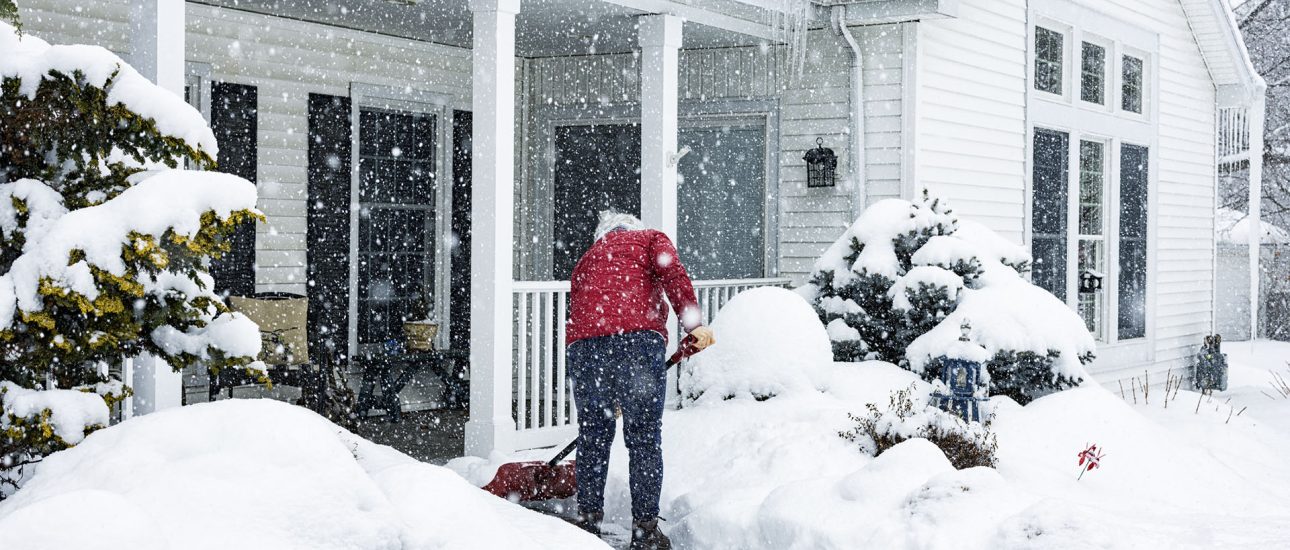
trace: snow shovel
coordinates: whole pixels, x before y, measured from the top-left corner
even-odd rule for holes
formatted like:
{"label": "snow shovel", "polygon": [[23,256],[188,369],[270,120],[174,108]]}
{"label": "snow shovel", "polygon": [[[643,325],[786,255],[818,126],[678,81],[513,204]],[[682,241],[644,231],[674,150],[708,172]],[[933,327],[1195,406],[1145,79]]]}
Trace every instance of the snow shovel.
{"label": "snow shovel", "polygon": [[[500,466],[493,480],[483,487],[484,490],[497,496],[514,501],[535,501],[555,499],[565,499],[574,496],[576,490],[575,459],[565,463],[560,462],[577,447],[577,437],[548,461],[531,461],[507,463]],[[666,362],[666,368],[670,368],[699,350],[693,347],[694,336],[687,336],[681,343],[677,350]]]}

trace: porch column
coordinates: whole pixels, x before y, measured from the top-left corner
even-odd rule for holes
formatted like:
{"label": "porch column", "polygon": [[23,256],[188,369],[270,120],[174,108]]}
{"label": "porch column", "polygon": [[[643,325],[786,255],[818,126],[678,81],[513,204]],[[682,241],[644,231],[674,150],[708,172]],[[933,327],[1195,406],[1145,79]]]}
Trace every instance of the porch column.
{"label": "porch column", "polygon": [[513,196],[515,95],[514,29],[521,0],[472,0],[473,23],[472,138],[471,273],[470,418],[465,427],[465,452],[470,455],[485,457],[494,449],[511,450],[515,423],[511,413],[512,383],[512,292],[514,200]]}
{"label": "porch column", "polygon": [[[129,62],[141,75],[182,98],[185,85],[185,0],[137,0],[131,8],[131,29]],[[136,358],[126,359],[133,363],[132,375],[123,382],[132,385],[134,393],[127,408],[134,414],[143,414],[182,405],[183,376],[162,359],[144,354]]]}
{"label": "porch column", "polygon": [[677,170],[675,154],[677,150],[678,74],[678,60],[682,34],[682,20],[673,15],[645,15],[638,18],[639,30],[638,38],[641,49],[641,220],[648,226],[661,230],[675,241],[677,237]]}
{"label": "porch column", "polygon": [[131,9],[130,64],[142,75],[162,87],[182,97],[185,85],[185,0],[136,0]]}

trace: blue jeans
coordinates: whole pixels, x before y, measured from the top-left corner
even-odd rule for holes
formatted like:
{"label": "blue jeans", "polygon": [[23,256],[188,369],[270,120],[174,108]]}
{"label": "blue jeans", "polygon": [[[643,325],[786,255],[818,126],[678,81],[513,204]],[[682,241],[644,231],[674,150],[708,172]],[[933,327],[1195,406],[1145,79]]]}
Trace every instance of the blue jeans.
{"label": "blue jeans", "polygon": [[621,407],[626,446],[628,450],[630,467],[629,482],[631,492],[633,519],[648,520],[657,518],[663,471],[661,440],[661,423],[666,391],[665,345],[662,335],[652,330],[584,339],[573,343],[568,349],[568,360],[578,412],[579,431],[576,466],[578,508],[583,514],[603,512],[604,491],[611,445],[615,436],[615,409]]}

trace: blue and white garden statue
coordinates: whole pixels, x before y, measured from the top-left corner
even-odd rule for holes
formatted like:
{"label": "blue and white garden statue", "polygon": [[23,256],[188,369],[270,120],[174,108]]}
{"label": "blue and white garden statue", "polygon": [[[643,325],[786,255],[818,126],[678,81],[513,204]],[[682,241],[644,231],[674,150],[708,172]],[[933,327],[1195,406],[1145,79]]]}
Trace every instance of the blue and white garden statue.
{"label": "blue and white garden statue", "polygon": [[939,380],[933,384],[932,402],[943,410],[957,415],[966,421],[981,422],[980,404],[989,399],[982,394],[989,381],[982,378],[984,361],[988,360],[989,354],[983,347],[972,342],[970,334],[971,330],[970,323],[965,320],[961,326],[961,336],[937,361],[942,367]]}

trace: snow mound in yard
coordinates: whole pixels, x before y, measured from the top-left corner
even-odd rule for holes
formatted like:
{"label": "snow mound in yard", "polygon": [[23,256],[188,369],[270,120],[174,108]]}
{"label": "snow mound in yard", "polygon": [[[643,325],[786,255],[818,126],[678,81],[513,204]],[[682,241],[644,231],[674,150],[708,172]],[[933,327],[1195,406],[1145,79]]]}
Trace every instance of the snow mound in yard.
{"label": "snow mound in yard", "polygon": [[681,389],[688,400],[719,400],[733,398],[765,398],[790,392],[811,391],[817,387],[822,367],[831,364],[832,352],[829,337],[812,307],[798,294],[790,290],[774,287],[761,287],[744,291],[725,304],[711,325],[717,341],[713,346],[696,355],[683,367],[680,381]]}
{"label": "snow mound in yard", "polygon": [[301,408],[269,400],[232,400],[168,410],[95,432],[74,448],[54,454],[40,464],[34,478],[0,506],[0,548],[53,549],[325,549],[403,550],[451,548],[604,548],[603,543],[564,522],[529,511],[477,489],[449,470],[416,461],[392,449],[368,442]]}

